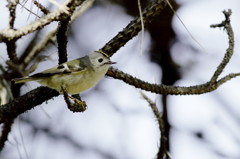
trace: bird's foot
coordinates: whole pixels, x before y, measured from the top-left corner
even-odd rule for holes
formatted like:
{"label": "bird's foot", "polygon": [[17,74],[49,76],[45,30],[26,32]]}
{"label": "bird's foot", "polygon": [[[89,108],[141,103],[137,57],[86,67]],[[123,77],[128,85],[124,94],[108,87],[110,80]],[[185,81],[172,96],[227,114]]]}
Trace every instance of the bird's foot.
{"label": "bird's foot", "polygon": [[[87,106],[85,101],[82,101],[80,96],[79,95],[79,94],[74,95],[70,96],[68,94],[66,89],[62,87],[62,90],[64,97],[65,100],[70,111],[71,110],[73,112],[84,112],[86,110]],[[73,104],[70,100],[71,98],[74,102]]]}

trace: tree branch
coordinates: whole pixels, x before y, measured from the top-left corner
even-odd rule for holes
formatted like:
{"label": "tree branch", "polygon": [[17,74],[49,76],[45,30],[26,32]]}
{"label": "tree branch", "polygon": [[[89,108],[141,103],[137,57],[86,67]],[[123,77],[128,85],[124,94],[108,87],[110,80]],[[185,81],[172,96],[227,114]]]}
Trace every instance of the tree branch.
{"label": "tree branch", "polygon": [[124,82],[141,89],[155,93],[159,94],[168,95],[186,95],[201,94],[213,91],[217,89],[220,85],[235,77],[240,76],[240,73],[230,74],[217,81],[218,77],[229,62],[232,56],[234,48],[234,35],[230,22],[231,9],[227,11],[223,11],[224,15],[225,15],[225,19],[222,23],[215,25],[211,25],[211,27],[223,27],[226,29],[228,36],[229,42],[229,46],[222,61],[219,65],[217,69],[210,80],[210,81],[200,85],[185,87],[173,86],[169,86],[161,84],[159,85],[155,84],[151,84],[147,82],[143,81],[123,72],[111,67],[108,71],[107,74],[108,76],[124,81]]}
{"label": "tree branch", "polygon": [[[8,0],[8,4],[7,6],[9,10],[10,13],[9,18],[10,18],[9,21],[9,29],[14,29],[14,24],[16,17],[16,12],[15,14],[17,3],[18,5],[19,0],[14,1]],[[6,43],[7,47],[7,51],[9,58],[13,63],[17,63],[18,61],[16,54],[16,39],[12,39],[11,41],[7,40]]]}
{"label": "tree branch", "polygon": [[48,33],[48,34],[42,41],[37,43],[28,53],[25,57],[23,57],[21,61],[22,69],[25,70],[25,69],[34,58],[42,51],[47,47],[49,43],[55,41],[54,38],[54,37],[56,34],[57,30],[56,29],[52,31]]}
{"label": "tree branch", "polygon": [[175,86],[170,86],[162,84],[151,84],[147,82],[143,81],[121,71],[115,68],[112,67],[108,70],[107,75],[108,76],[115,78],[113,79],[118,79],[123,81],[128,84],[146,91],[149,91],[153,93],[167,95],[192,95],[201,94],[213,91],[215,90],[221,85],[229,80],[238,76],[240,76],[240,73],[230,74],[219,80],[213,83],[214,82],[207,82],[203,84],[192,86],[187,87]]}
{"label": "tree branch", "polygon": [[[62,9],[58,9],[54,11],[39,19],[28,25],[22,27],[16,30],[12,29],[4,29],[0,31],[0,42],[9,41],[13,40],[14,39],[18,39],[28,34],[41,29],[47,25],[54,21],[57,21],[64,17],[66,14]],[[68,1],[64,2],[64,7],[68,7],[69,9],[69,14],[72,14],[77,6],[81,5],[84,1],[85,0],[66,0]]]}
{"label": "tree branch", "polygon": [[10,29],[14,29],[14,24],[16,16],[16,12],[15,14],[17,3],[18,5],[19,0],[15,0],[15,1],[8,0],[8,5],[7,6],[9,10],[10,14],[9,19],[10,17],[9,22],[9,27]]}
{"label": "tree branch", "polygon": [[12,101],[4,105],[1,105],[0,108],[0,123],[2,123],[15,118],[19,115],[33,108],[38,105],[43,103],[43,102],[48,100],[52,98],[53,97],[60,95],[58,94],[60,93],[55,90],[51,89],[47,87],[40,87],[38,88],[33,90],[27,93],[26,94],[16,98]]}
{"label": "tree branch", "polygon": [[[120,32],[104,46],[98,51],[100,51],[104,52],[110,56],[111,56],[119,49],[123,46],[130,40],[138,34],[141,30],[141,16],[137,17],[133,20]],[[145,27],[149,24],[150,24],[153,19],[161,12],[166,5],[166,1],[164,0],[156,0],[152,2],[143,10],[142,17],[142,22],[143,22]]]}
{"label": "tree branch", "polygon": [[152,110],[154,114],[157,119],[159,127],[161,137],[160,138],[160,147],[157,155],[157,159],[163,159],[164,157],[167,153],[167,137],[165,135],[165,126],[164,122],[165,123],[160,112],[159,111],[156,105],[157,104],[150,100],[142,91],[141,93],[142,97],[147,101]]}
{"label": "tree branch", "polygon": [[[127,83],[136,87],[136,88],[140,88],[144,90],[149,91],[160,94],[180,95],[193,94],[201,94],[209,92],[217,89],[220,85],[233,78],[240,75],[240,73],[230,74],[217,81],[213,82],[211,81],[204,84],[194,86],[186,87],[171,86],[152,84],[140,80],[130,75],[124,73],[116,69],[110,68],[107,75],[114,78],[122,80]],[[11,119],[45,101],[55,96],[59,95],[59,93],[55,91],[45,87],[41,87],[34,90],[18,98],[7,104],[0,107],[0,122],[2,122],[6,119]],[[140,20],[141,19],[137,18],[129,24],[126,28],[102,48],[102,49],[111,55],[133,37],[133,36],[129,36],[132,32],[134,36],[140,30]],[[157,6],[153,7],[148,7],[143,13],[144,17],[143,18],[145,23],[149,22],[145,18],[149,16],[151,20],[157,14],[153,14],[154,8],[158,13],[161,7],[157,5],[164,3],[161,1],[154,1]],[[119,38],[123,40],[118,43]],[[20,103],[27,103],[25,105]],[[126,34],[122,33],[125,32]],[[149,11],[149,13],[146,12]]]}
{"label": "tree branch", "polygon": [[[54,29],[48,33],[42,41],[36,44],[34,48],[30,51],[29,52],[27,56],[23,58],[21,64],[23,65],[23,69],[25,69],[28,65],[37,55],[38,54],[45,49],[48,44],[52,42],[53,44],[56,40],[56,38],[55,36],[58,30],[58,28],[56,28]],[[95,0],[86,0],[88,1],[84,1],[84,3],[82,3],[81,7],[76,9],[72,16],[71,15],[71,19],[70,23],[71,23],[78,17],[88,9],[90,8],[94,1]]]}
{"label": "tree branch", "polygon": [[35,0],[34,0],[34,4],[46,15],[49,13],[51,12],[39,2]]}
{"label": "tree branch", "polygon": [[[16,117],[20,114],[35,107],[36,106],[53,97],[58,95],[60,94],[56,91],[49,88],[44,87],[40,87],[40,88],[33,90],[26,94],[22,96],[15,99],[9,103],[4,105],[0,107],[0,123],[1,123],[6,119],[11,119]],[[29,25],[19,29],[18,31],[10,30],[4,31],[0,31],[0,43],[3,38],[7,39],[18,38],[31,32],[31,27],[36,30],[48,24],[52,20],[59,20],[58,16],[60,16],[65,13],[59,10],[57,10],[52,13],[51,13]],[[151,6],[144,10],[143,16],[144,22],[151,22],[146,19],[146,17],[150,17],[150,21],[152,18],[158,14],[153,13],[156,11],[156,13],[161,12],[158,10],[164,6],[158,5],[160,6],[156,5],[164,2],[157,0],[153,4],[155,5],[151,7]],[[132,27],[126,27],[130,31],[125,30],[128,34],[132,32],[133,31],[135,32],[135,34],[140,31],[140,26],[138,30],[132,30],[139,27],[135,25],[132,25],[133,21],[127,26],[131,26],[133,26]],[[68,0],[68,5],[65,6],[69,7],[69,10],[75,10],[71,7],[70,2],[75,3],[75,7],[76,5],[80,5],[83,1],[72,1]],[[124,45],[119,45],[118,47],[114,41],[119,39],[114,39],[109,42],[110,45],[113,45],[116,50],[123,46]],[[137,23],[135,24],[141,23],[140,18],[136,18]],[[124,43],[125,43],[130,40],[129,37],[126,37]],[[29,62],[31,58],[27,58],[26,62]],[[42,50],[40,45],[37,50]],[[36,53],[34,52],[31,54],[33,55]],[[90,1],[90,5],[92,2],[94,1]],[[109,45],[106,45],[107,49]],[[22,103],[26,103],[27,104],[22,104]],[[122,35],[120,36],[124,36],[126,35]],[[35,56],[31,56],[29,57],[33,57]],[[49,42],[49,40],[46,41]],[[111,47],[108,48],[111,49]],[[77,16],[72,16],[75,17]],[[6,37],[5,35],[6,32]],[[52,38],[47,38],[50,39]]]}
{"label": "tree branch", "polygon": [[7,141],[9,133],[10,133],[12,125],[14,121],[14,119],[9,119],[11,120],[7,120],[6,123],[5,121],[3,125],[1,134],[0,139],[0,153],[4,147],[6,141]]}
{"label": "tree branch", "polygon": [[57,34],[56,33],[58,47],[59,63],[59,64],[63,63],[67,61],[67,42],[68,44],[67,35],[68,26],[69,24],[71,19],[69,15],[68,17],[67,17],[63,20],[60,21],[58,25]]}
{"label": "tree branch", "polygon": [[225,16],[225,20],[219,24],[211,25],[210,27],[214,28],[219,27],[224,27],[222,28],[226,29],[228,36],[228,42],[229,46],[226,51],[225,55],[222,61],[217,68],[217,69],[214,74],[210,81],[213,82],[214,82],[218,79],[219,75],[223,72],[223,70],[226,66],[230,60],[233,54],[234,48],[234,33],[231,26],[230,22],[231,10],[227,10],[229,11],[223,11],[223,13]]}
{"label": "tree branch", "polygon": [[8,56],[11,62],[17,64],[18,63],[18,59],[16,53],[16,40],[14,39],[10,41],[6,41],[7,50]]}

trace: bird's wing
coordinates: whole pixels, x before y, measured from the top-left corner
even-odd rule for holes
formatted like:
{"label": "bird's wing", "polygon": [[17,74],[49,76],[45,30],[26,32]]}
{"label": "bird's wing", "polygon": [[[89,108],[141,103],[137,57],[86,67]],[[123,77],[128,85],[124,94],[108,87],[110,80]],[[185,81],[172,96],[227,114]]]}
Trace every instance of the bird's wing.
{"label": "bird's wing", "polygon": [[86,67],[82,67],[78,65],[74,65],[70,62],[71,63],[67,62],[69,63],[64,63],[52,68],[46,70],[42,72],[34,74],[35,75],[28,76],[31,77],[35,78],[44,77],[49,77],[55,75],[75,73],[83,73],[86,69]]}

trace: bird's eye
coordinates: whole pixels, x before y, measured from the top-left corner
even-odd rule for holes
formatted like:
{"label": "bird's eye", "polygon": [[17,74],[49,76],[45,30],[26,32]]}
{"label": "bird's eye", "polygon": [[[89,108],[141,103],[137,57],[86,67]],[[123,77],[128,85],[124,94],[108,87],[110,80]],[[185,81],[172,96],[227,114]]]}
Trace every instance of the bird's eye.
{"label": "bird's eye", "polygon": [[99,58],[98,61],[99,63],[103,62],[103,58]]}

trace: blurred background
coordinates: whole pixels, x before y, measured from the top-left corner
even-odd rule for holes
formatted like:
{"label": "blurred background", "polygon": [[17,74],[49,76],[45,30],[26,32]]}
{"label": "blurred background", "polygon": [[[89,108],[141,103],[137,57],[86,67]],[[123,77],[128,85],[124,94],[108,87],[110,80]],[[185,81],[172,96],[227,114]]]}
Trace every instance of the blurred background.
{"label": "blurred background", "polygon": [[[73,113],[68,110],[62,96],[52,99],[30,111],[21,115],[15,122],[5,147],[0,155],[1,159],[51,159],[81,158],[88,159],[148,159],[155,158],[160,144],[160,134],[157,122],[148,104],[140,95],[140,90],[128,85],[123,82],[106,77],[97,86],[81,94],[82,99],[86,101],[88,106],[87,110],[82,113]],[[223,10],[232,9],[231,23],[235,34],[235,54],[221,76],[231,73],[240,72],[240,29],[240,0],[178,0],[171,3],[182,21],[182,23],[168,6],[151,25],[145,29],[143,42],[141,39],[141,33],[117,52],[111,59],[117,63],[114,67],[148,82],[171,85],[190,86],[204,83],[209,80],[223,57],[228,45],[228,38],[224,29],[211,29],[209,25],[219,23],[224,19]],[[239,87],[240,79],[236,78],[226,83],[217,90],[203,95],[185,96],[164,96],[143,92],[156,103],[160,111],[164,112],[167,123],[167,130],[169,137],[169,146],[171,158],[176,159],[240,159],[240,130]],[[99,49],[127,25],[134,17],[139,15],[137,1],[119,0],[96,0],[93,6],[77,19],[73,23],[69,29],[68,50],[68,60],[74,59],[83,56],[92,51]],[[39,64],[34,73],[44,70],[58,64],[57,47],[53,45],[42,53],[52,58]],[[38,18],[19,5],[17,11],[16,28],[26,25]],[[0,5],[1,11],[0,17],[1,21],[0,30],[7,27],[9,14],[6,1],[2,1]],[[17,50],[19,57],[35,37],[34,33],[19,40]],[[42,39],[50,31],[56,27],[58,23],[52,23],[41,31],[37,38]],[[43,15],[29,0],[20,2],[27,8],[38,15]],[[21,95],[39,86],[36,82],[31,82],[22,87]],[[4,44],[0,44],[1,54],[1,65],[7,60],[6,48]],[[141,0],[142,9],[148,4],[148,0]],[[43,5],[55,8],[47,1],[42,1]]]}

